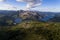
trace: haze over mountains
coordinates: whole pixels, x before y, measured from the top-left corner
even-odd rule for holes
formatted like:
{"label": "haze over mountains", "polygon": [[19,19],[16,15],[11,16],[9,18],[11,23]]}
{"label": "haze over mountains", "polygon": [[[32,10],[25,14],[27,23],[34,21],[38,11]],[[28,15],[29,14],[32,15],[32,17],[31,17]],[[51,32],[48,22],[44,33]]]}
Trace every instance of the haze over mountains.
{"label": "haze over mountains", "polygon": [[24,20],[28,21],[32,20],[45,22],[51,21],[52,22],[60,22],[60,13],[58,12],[59,13],[55,12],[57,13],[53,12],[46,12],[34,11],[26,11],[22,10],[14,11],[2,10],[0,10],[0,23],[3,22],[8,21],[6,20],[11,20],[15,23],[19,23]]}

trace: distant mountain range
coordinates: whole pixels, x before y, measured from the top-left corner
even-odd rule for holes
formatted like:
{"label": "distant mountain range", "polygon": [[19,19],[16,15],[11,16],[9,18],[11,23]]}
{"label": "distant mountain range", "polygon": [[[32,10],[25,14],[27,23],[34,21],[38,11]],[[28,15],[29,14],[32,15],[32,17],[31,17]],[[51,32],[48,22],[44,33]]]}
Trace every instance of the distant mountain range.
{"label": "distant mountain range", "polygon": [[43,21],[47,22],[48,21],[59,21],[60,23],[60,13],[58,12],[46,12],[34,11],[26,11],[20,10],[19,13],[20,15],[19,16],[23,18],[21,19],[30,20],[34,20]]}
{"label": "distant mountain range", "polygon": [[53,12],[46,12],[34,11],[26,11],[22,10],[14,11],[2,10],[0,10],[0,18],[4,17],[4,19],[6,15],[8,19],[8,17],[10,17],[16,21],[17,19],[18,18],[22,20],[32,20],[43,21],[47,22],[48,21],[60,22],[60,13],[58,12],[59,13],[55,12],[57,13]]}

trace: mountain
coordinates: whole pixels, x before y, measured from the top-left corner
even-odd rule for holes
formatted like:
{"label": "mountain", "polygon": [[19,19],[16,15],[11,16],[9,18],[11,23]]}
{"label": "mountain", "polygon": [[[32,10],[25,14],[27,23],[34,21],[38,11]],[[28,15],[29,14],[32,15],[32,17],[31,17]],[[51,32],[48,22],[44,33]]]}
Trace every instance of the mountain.
{"label": "mountain", "polygon": [[7,10],[0,10],[0,15],[4,15],[9,16],[14,15],[19,13],[16,11],[9,10],[11,11]]}
{"label": "mountain", "polygon": [[46,12],[34,11],[25,11],[21,10],[20,12],[19,10],[19,17],[23,19],[24,20],[31,20],[44,21],[48,21],[53,18],[54,18],[57,13],[51,12]]}
{"label": "mountain", "polygon": [[[60,22],[60,13],[55,13],[56,12],[24,11],[24,10],[12,11],[11,9],[9,12],[8,10],[0,10],[0,22],[1,22],[1,20],[4,20],[2,21],[3,23],[4,21],[9,20],[9,21],[11,20],[11,21],[13,21],[13,23],[17,24],[16,23],[19,23],[23,21],[30,21],[30,20],[35,20],[36,21],[48,22],[49,21],[57,22],[57,21]],[[9,19],[10,19],[10,20]]]}
{"label": "mountain", "polygon": [[55,18],[52,18],[48,21],[56,22],[60,22],[60,13],[58,13],[53,17]]}

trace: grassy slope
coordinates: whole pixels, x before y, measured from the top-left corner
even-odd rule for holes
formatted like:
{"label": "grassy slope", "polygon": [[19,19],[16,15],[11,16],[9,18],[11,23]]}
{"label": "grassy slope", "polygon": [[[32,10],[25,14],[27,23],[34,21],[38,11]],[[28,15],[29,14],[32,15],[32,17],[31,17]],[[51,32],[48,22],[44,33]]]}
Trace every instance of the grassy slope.
{"label": "grassy slope", "polygon": [[4,39],[9,40],[60,40],[60,23],[54,22],[56,23],[52,22],[41,22],[35,21],[25,22],[25,21],[17,25],[13,26],[9,27],[11,26],[7,27],[4,27],[0,28],[1,29],[0,32],[0,40],[6,40]]}

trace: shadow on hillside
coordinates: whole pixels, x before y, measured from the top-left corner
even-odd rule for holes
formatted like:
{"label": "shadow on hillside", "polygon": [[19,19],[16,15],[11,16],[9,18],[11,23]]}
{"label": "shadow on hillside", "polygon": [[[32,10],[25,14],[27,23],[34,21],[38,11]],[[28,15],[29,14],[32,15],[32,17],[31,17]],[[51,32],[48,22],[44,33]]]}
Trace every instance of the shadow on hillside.
{"label": "shadow on hillside", "polygon": [[9,31],[0,31],[0,40],[22,40],[26,35],[27,34],[23,31],[19,30],[13,30],[15,31],[11,30]]}
{"label": "shadow on hillside", "polygon": [[[55,40],[60,40],[59,37],[60,39],[60,36],[56,36],[59,35],[59,32],[53,31],[54,30],[49,30],[45,28],[41,27],[36,27],[34,28],[27,29],[21,28],[23,29],[19,28],[21,29],[12,30],[4,31],[6,30],[2,31],[0,29],[0,40],[25,40],[25,39],[30,40],[34,39],[35,40],[35,39],[38,40],[42,40],[44,39],[40,38],[39,37],[41,37],[46,38],[43,40]],[[39,36],[38,38],[38,36],[39,34]],[[57,39],[57,38],[58,38],[59,39]]]}

